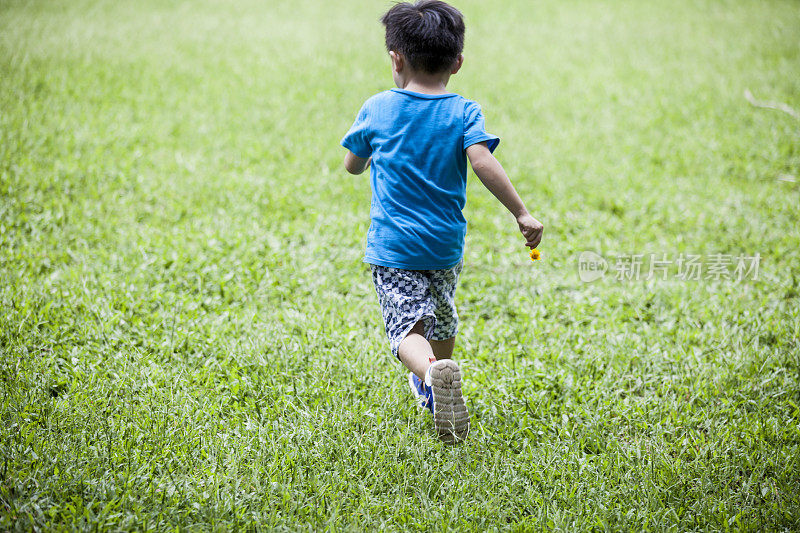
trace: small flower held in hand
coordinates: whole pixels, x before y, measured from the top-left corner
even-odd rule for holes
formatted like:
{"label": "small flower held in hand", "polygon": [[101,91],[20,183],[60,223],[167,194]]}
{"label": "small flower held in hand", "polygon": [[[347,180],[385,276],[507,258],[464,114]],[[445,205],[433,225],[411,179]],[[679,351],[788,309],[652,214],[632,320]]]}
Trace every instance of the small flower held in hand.
{"label": "small flower held in hand", "polygon": [[541,254],[540,253],[537,248],[532,248],[530,251],[530,255],[531,261],[535,261],[540,259]]}

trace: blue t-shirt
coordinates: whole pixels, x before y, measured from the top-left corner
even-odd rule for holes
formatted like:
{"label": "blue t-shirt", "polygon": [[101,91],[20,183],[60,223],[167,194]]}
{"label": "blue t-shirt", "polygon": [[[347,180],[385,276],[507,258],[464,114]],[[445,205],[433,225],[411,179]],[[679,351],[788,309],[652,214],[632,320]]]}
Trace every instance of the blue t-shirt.
{"label": "blue t-shirt", "polygon": [[371,172],[372,203],[370,213],[371,219],[364,261],[372,264],[411,270],[445,269],[456,265],[462,258],[467,224],[462,212],[466,202],[467,146],[487,140],[490,151],[494,151],[500,139],[486,132],[480,105],[453,93],[435,95],[423,94],[400,89],[392,89],[372,96],[364,103],[353,125],[340,143],[360,158],[372,157]]}

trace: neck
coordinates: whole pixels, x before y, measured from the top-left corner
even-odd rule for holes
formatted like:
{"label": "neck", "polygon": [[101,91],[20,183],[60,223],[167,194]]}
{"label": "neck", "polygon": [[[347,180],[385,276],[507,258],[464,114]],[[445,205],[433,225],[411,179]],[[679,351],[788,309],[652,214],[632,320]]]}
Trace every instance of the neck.
{"label": "neck", "polygon": [[415,72],[397,83],[399,88],[415,92],[426,94],[447,94],[446,85],[449,80],[450,74],[433,74]]}

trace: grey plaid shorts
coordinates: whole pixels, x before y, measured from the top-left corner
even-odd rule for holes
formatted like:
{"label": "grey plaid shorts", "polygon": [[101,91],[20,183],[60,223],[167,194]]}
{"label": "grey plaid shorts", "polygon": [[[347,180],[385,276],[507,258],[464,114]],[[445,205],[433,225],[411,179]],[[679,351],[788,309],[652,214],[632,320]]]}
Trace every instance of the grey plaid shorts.
{"label": "grey plaid shorts", "polygon": [[422,321],[426,338],[430,340],[444,340],[454,337],[458,330],[458,317],[454,300],[458,278],[464,261],[451,268],[440,270],[408,270],[375,265],[371,265],[372,275],[384,321],[386,333],[389,339],[392,354],[398,358],[398,348],[400,344],[417,322]]}

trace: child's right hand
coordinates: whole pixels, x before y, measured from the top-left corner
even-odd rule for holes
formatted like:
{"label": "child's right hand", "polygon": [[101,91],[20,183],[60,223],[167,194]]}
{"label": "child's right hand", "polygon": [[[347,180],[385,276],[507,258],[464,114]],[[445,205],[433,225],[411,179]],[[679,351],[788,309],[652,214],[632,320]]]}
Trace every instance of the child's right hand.
{"label": "child's right hand", "polygon": [[542,239],[543,229],[543,224],[529,214],[527,213],[518,217],[517,220],[519,228],[526,240],[526,246],[532,248],[536,248]]}

